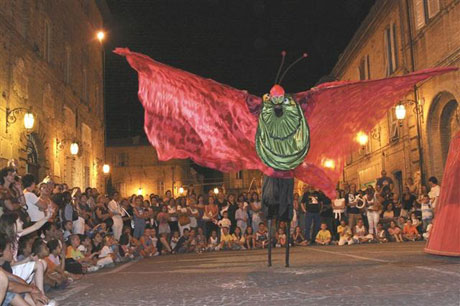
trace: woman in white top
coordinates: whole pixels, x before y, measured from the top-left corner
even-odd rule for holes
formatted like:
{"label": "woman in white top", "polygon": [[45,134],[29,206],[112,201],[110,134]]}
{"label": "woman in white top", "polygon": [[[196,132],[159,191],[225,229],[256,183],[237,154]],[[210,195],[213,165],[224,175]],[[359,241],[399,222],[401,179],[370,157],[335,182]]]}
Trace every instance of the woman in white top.
{"label": "woman in white top", "polygon": [[376,196],[374,189],[372,187],[368,187],[365,194],[363,200],[364,198],[365,206],[367,211],[367,215],[369,226],[369,234],[373,235],[378,233],[377,232],[377,225],[379,222],[381,210],[381,205],[379,201]]}
{"label": "woman in white top", "polygon": [[258,231],[259,223],[262,222],[262,205],[260,199],[259,201],[259,196],[257,192],[253,192],[251,196],[250,204],[250,208],[252,211],[252,227],[255,233],[256,232]]}
{"label": "woman in white top", "polygon": [[[344,196],[344,191],[337,189],[336,192],[336,199],[332,202],[332,206],[334,217],[334,228],[332,232],[333,233],[337,233],[337,228],[340,224],[341,220],[343,219],[346,207],[346,204]],[[334,237],[334,239],[339,239],[339,237]]]}

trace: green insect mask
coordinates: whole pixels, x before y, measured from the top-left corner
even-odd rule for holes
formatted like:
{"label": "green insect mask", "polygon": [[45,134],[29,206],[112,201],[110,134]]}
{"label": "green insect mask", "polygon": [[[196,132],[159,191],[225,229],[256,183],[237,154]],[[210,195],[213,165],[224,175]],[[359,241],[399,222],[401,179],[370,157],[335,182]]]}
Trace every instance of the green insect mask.
{"label": "green insect mask", "polygon": [[261,160],[268,166],[276,170],[293,170],[303,161],[309,149],[309,129],[303,111],[298,103],[291,96],[284,93],[284,89],[279,85],[274,85],[269,94],[264,95],[263,100],[263,107],[259,116],[257,133],[256,134],[256,151]]}

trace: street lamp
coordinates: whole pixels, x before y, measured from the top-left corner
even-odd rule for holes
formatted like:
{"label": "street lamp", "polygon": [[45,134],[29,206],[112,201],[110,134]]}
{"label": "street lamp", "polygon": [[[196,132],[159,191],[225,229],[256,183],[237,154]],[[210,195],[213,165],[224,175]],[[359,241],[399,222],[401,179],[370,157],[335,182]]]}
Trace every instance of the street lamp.
{"label": "street lamp", "polygon": [[16,117],[21,111],[25,111],[24,120],[24,125],[27,131],[29,131],[33,128],[35,120],[34,115],[32,114],[30,109],[22,108],[23,107],[19,107],[11,110],[8,108],[6,108],[6,133],[8,133],[8,127],[13,124],[17,121],[17,117]]}
{"label": "street lamp", "polygon": [[331,159],[327,159],[327,158],[323,160],[323,165],[325,168],[334,169],[335,167],[335,161]]}
{"label": "street lamp", "polygon": [[77,155],[79,151],[79,147],[78,143],[74,142],[72,144],[71,142],[70,149],[70,153],[73,155]]}
{"label": "street lamp", "polygon": [[364,147],[368,142],[369,138],[367,134],[363,132],[359,132],[356,137],[357,142],[362,146]]}
{"label": "street lamp", "polygon": [[402,104],[400,104],[396,106],[395,111],[396,118],[399,120],[403,120],[405,118],[406,114],[406,110],[404,105]]}
{"label": "street lamp", "polygon": [[99,31],[98,31],[96,35],[98,40],[102,43],[103,39],[104,41],[105,36],[105,32],[101,30]]}
{"label": "street lamp", "polygon": [[104,174],[108,174],[110,171],[110,166],[108,164],[104,164],[102,168],[102,170]]}
{"label": "street lamp", "polygon": [[413,110],[416,115],[421,118],[422,123],[423,121],[423,110],[424,100],[423,98],[418,101],[407,99],[400,101],[398,105],[395,108],[395,115],[399,122],[400,127],[401,126],[403,125],[402,120],[404,120],[406,116],[406,110],[405,105],[412,105],[414,106]]}

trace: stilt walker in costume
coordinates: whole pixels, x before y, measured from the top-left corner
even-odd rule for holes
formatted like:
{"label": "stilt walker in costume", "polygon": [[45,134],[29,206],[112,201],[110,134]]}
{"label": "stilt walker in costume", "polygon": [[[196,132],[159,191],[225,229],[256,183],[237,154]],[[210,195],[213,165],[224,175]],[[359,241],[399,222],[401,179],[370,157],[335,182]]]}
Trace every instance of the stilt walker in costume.
{"label": "stilt walker in costume", "polygon": [[[330,198],[334,198],[336,184],[343,170],[343,158],[355,143],[356,133],[370,131],[404,95],[410,91],[415,84],[430,77],[451,71],[457,68],[435,68],[386,79],[351,82],[335,82],[325,83],[306,91],[288,95],[279,84],[275,84],[267,95],[262,99],[246,92],[157,62],[147,56],[118,47],[114,52],[127,58],[130,65],[138,72],[139,80],[138,96],[145,110],[144,128],[149,140],[156,150],[160,161],[175,158],[190,158],[197,164],[224,172],[231,172],[246,169],[257,169],[265,174],[262,194],[263,204],[268,214],[269,226],[273,218],[288,222],[292,219],[294,178],[320,189]],[[287,249],[286,266],[289,258]]]}

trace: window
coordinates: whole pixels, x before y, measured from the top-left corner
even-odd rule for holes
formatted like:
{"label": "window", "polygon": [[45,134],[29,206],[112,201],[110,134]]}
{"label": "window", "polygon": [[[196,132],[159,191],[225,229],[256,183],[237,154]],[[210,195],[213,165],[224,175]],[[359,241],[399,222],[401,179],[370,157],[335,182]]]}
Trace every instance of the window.
{"label": "window", "polygon": [[236,174],[236,178],[237,180],[241,180],[243,176],[243,172],[242,171],[238,171]]}
{"label": "window", "polygon": [[440,4],[439,0],[413,0],[413,5],[415,22],[415,26],[416,30],[420,29],[432,18],[439,13],[440,9]]}
{"label": "window", "polygon": [[85,166],[84,169],[84,181],[85,187],[90,187],[90,168],[89,166]]}
{"label": "window", "polygon": [[157,194],[162,195],[166,194],[165,193],[164,182],[162,181],[158,181],[157,184]]}
{"label": "window", "polygon": [[87,70],[85,67],[83,70],[83,87],[82,98],[85,103],[88,103],[88,77]]}
{"label": "window", "polygon": [[100,96],[99,90],[99,86],[95,86],[94,99],[93,103],[95,108],[96,108],[96,112],[97,111],[99,110],[98,105],[99,107],[99,94]]}
{"label": "window", "polygon": [[369,55],[366,55],[361,59],[359,67],[359,79],[362,80],[366,80],[370,79],[370,68]]}
{"label": "window", "polygon": [[396,36],[396,24],[393,23],[388,27],[385,30],[384,38],[385,44],[385,51],[387,67],[386,66],[387,76],[388,76],[392,75],[395,71],[397,67],[397,59]]}
{"label": "window", "polygon": [[66,47],[65,54],[65,82],[66,84],[70,84],[71,82],[71,47],[67,45]]}
{"label": "window", "polygon": [[118,156],[118,166],[123,166],[121,167],[128,166],[128,160],[129,162],[128,156],[129,158],[128,153],[120,153]]}
{"label": "window", "polygon": [[395,108],[392,108],[389,112],[389,138],[390,142],[393,142],[399,139],[400,133],[400,125],[399,121],[396,117],[396,115]]}
{"label": "window", "polygon": [[440,4],[439,0],[425,0],[426,5],[427,9],[428,17],[430,19],[434,17],[440,10]]}
{"label": "window", "polygon": [[44,51],[43,55],[45,60],[48,62],[52,61],[51,60],[51,24],[49,20],[45,20],[44,31]]}

